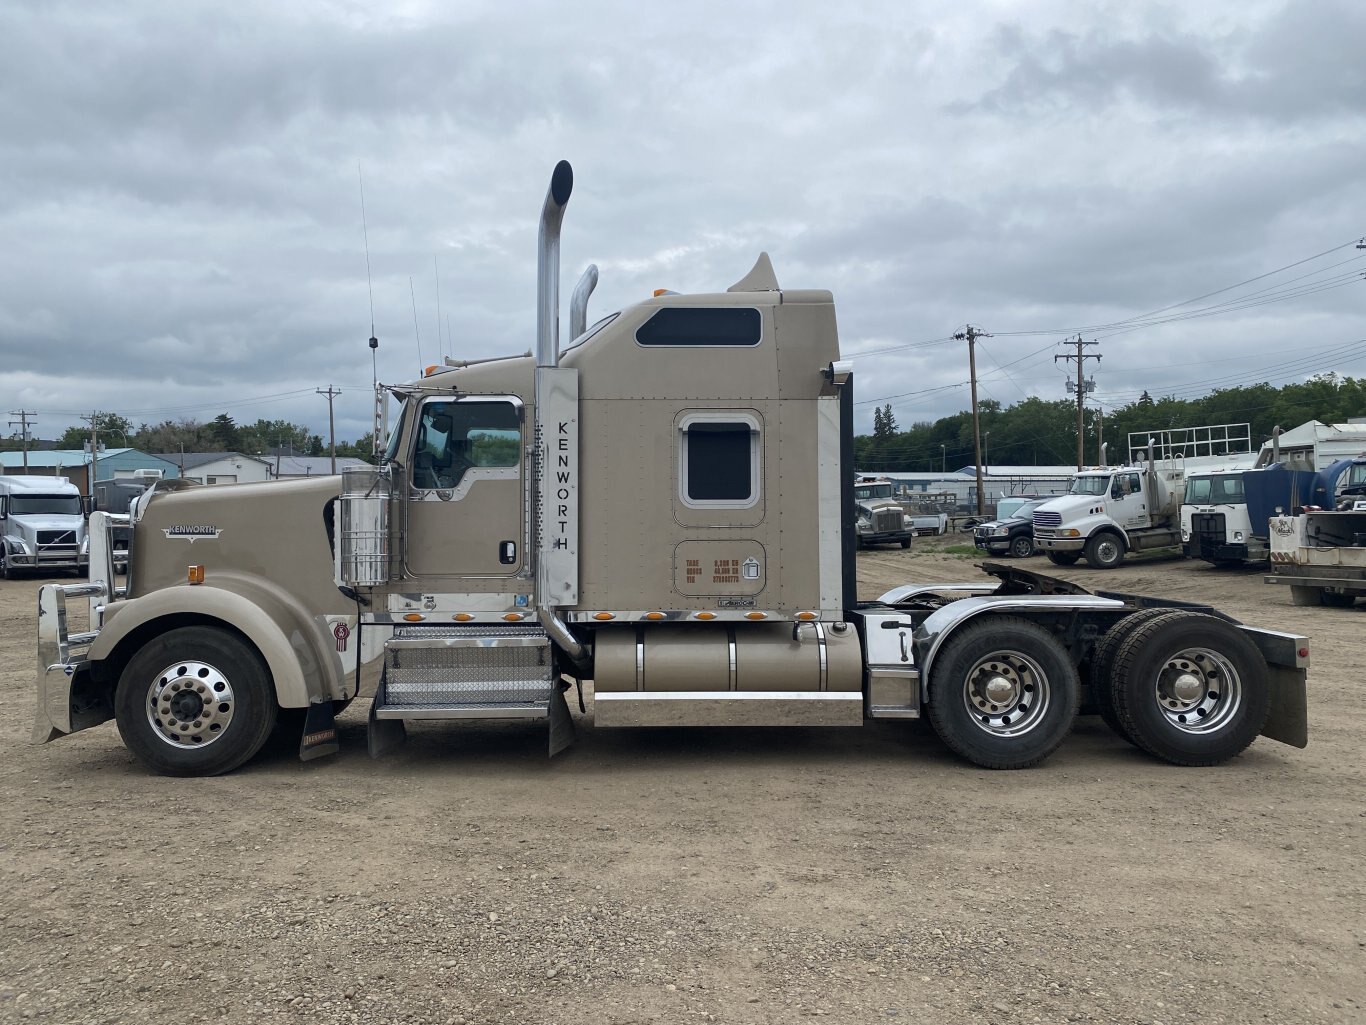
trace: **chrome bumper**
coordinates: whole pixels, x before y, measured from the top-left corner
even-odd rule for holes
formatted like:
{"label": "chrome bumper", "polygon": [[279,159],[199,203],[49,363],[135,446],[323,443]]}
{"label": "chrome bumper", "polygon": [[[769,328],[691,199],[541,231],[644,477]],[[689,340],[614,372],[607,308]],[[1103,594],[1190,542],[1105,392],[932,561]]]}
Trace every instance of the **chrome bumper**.
{"label": "chrome bumper", "polygon": [[86,672],[87,651],[99,630],[75,633],[68,631],[67,598],[102,598],[108,595],[104,582],[96,582],[70,585],[48,584],[41,586],[38,605],[37,698],[33,743],[41,744],[96,723],[86,721],[88,716],[77,711],[72,700]]}
{"label": "chrome bumper", "polygon": [[1057,538],[1041,536],[1036,532],[1034,538],[1036,545],[1046,551],[1083,551],[1087,539],[1081,538]]}

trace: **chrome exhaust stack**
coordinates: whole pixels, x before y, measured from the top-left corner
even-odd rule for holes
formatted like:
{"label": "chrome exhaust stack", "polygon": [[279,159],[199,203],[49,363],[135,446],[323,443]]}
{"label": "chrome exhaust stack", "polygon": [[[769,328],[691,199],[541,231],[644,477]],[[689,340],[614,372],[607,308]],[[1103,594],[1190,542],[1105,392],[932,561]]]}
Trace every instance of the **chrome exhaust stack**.
{"label": "chrome exhaust stack", "polygon": [[538,272],[537,367],[554,367],[558,364],[559,326],[559,247],[561,222],[573,188],[573,174],[571,165],[562,159],[555,167],[542,210],[539,233]]}
{"label": "chrome exhaust stack", "polygon": [[598,282],[599,274],[596,264],[590,264],[586,269],[576,285],[571,297],[569,337],[571,341],[584,333],[587,329],[587,308],[589,299]]}

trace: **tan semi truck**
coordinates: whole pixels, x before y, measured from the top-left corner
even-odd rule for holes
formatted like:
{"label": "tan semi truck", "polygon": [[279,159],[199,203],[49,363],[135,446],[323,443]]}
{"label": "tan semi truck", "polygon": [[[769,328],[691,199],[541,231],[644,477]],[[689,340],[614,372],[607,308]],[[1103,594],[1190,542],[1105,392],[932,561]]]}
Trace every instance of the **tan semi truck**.
{"label": "tan semi truck", "polygon": [[[397,418],[379,466],[319,479],[187,489],[163,481],[135,503],[127,586],[115,587],[107,514],[94,515],[90,582],[41,588],[35,740],[42,743],[114,718],[125,743],[151,770],[180,776],[225,773],[252,758],[273,731],[293,730],[305,759],[336,749],[335,714],[360,692],[372,696],[368,736],[372,754],[394,746],[410,720],[544,720],[552,755],[573,738],[565,694],[592,681],[592,719],[598,727],[842,726],[927,716],[950,748],[980,766],[1015,769],[1040,762],[1065,739],[1084,697],[1133,743],[1174,764],[1221,763],[1262,735],[1304,747],[1308,643],[1302,637],[1244,626],[1211,609],[1117,594],[1092,594],[1065,582],[1000,566],[978,582],[902,586],[869,603],[855,597],[857,520],[852,467],[853,373],[840,356],[831,293],[780,288],[766,256],[734,287],[711,295],[659,294],[583,328],[596,270],[590,267],[571,301],[574,340],[561,351],[558,335],[558,237],[573,172],[559,164],[541,212],[537,355],[440,366],[416,382],[377,389],[376,422],[384,430],[389,396],[398,399]],[[68,630],[67,601],[89,598],[90,630]]]}

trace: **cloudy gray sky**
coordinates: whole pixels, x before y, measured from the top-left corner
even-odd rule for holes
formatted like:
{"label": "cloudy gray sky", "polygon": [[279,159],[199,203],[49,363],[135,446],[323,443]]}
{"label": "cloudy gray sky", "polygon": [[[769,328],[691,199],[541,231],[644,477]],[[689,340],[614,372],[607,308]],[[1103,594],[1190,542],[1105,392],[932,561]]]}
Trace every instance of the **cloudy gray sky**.
{"label": "cloudy gray sky", "polygon": [[521,351],[533,345],[536,217],[555,160],[572,161],[577,185],[564,226],[564,294],[589,261],[602,268],[590,318],[661,288],[701,292],[727,288],[767,249],[783,285],[834,290],[844,351],[856,359],[861,430],[888,400],[903,426],[967,408],[967,354],[947,337],[969,322],[995,334],[979,347],[982,394],[1008,405],[1030,395],[1065,398],[1059,343],[1070,333],[1100,339],[1097,400],[1112,408],[1148,392],[1190,397],[1216,386],[1297,380],[1320,370],[1366,376],[1366,189],[1366,7],[1357,2],[954,2],[609,4],[309,0],[102,4],[98,2],[0,3],[0,411],[37,410],[37,435],[51,438],[91,409],[113,410],[138,423],[185,417],[285,418],[326,428],[326,402],[314,389],[338,385],[338,437],[352,439],[370,426],[370,320],[357,167],[364,177],[380,379],[402,380],[446,352],[465,357]]}

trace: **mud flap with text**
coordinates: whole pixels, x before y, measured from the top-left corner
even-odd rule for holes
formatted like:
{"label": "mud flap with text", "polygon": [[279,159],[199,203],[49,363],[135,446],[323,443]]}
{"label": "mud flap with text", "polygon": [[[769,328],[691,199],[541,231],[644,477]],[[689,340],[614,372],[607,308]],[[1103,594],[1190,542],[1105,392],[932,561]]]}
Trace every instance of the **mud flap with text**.
{"label": "mud flap with text", "polygon": [[307,710],[299,752],[300,760],[306,761],[337,753],[339,746],[334,718],[334,706],[331,700],[311,703]]}

